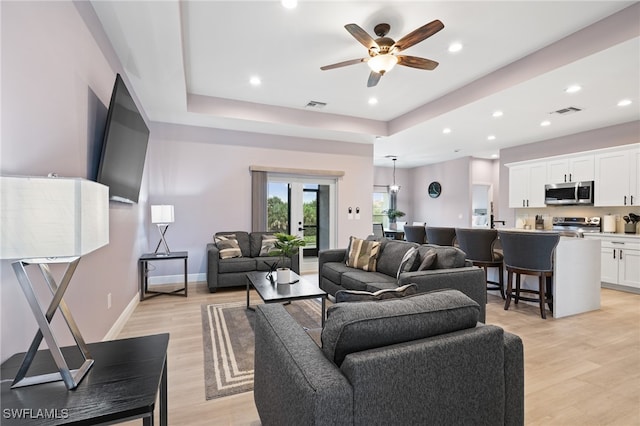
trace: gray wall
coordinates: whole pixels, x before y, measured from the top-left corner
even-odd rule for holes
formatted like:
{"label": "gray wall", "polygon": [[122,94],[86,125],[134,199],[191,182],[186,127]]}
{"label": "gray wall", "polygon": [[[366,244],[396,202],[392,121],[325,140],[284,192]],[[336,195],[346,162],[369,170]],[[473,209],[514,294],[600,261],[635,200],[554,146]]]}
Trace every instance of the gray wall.
{"label": "gray wall", "polygon": [[[1,2],[2,110],[0,173],[7,175],[46,175],[52,171],[61,176],[87,177],[94,163],[96,140],[101,138],[116,71],[103,54],[72,2]],[[146,189],[143,188],[139,205],[110,204],[110,244],[84,257],[80,263],[65,298],[86,340],[90,342],[102,339],[137,292],[137,257],[147,246],[146,227],[142,225],[146,206]],[[37,327],[11,268],[9,260],[0,262],[2,281],[0,287],[1,357],[3,361],[15,352],[26,351]],[[73,343],[56,314],[53,327],[58,330],[61,344]],[[31,271],[38,288],[45,288],[37,269]],[[107,296],[111,292],[113,306],[107,310]],[[48,305],[49,294],[41,290],[42,300]],[[54,272],[58,277],[62,270],[56,267]]]}

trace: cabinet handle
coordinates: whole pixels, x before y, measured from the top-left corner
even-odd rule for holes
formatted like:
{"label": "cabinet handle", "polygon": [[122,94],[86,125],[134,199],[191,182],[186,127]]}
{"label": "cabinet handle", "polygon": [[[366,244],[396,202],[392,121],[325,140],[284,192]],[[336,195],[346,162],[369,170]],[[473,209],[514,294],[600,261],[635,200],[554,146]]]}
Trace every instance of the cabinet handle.
{"label": "cabinet handle", "polygon": [[525,207],[525,201],[523,198],[522,203],[522,207]]}
{"label": "cabinet handle", "polygon": [[567,182],[567,176],[568,175],[564,174],[564,182]]}
{"label": "cabinet handle", "polygon": [[526,206],[529,207],[529,200],[526,201]]}
{"label": "cabinet handle", "polygon": [[621,248],[619,254],[619,259],[622,260],[623,256],[623,252]]}
{"label": "cabinet handle", "polygon": [[616,251],[614,248],[613,253],[613,259],[616,259]]}
{"label": "cabinet handle", "polygon": [[572,180],[572,175],[570,172],[569,177],[569,182],[573,181]]}
{"label": "cabinet handle", "polygon": [[625,194],[624,199],[624,204],[626,207],[627,203],[627,197]]}
{"label": "cabinet handle", "polygon": [[631,195],[630,198],[630,205],[631,205],[635,204],[633,202],[633,195]]}

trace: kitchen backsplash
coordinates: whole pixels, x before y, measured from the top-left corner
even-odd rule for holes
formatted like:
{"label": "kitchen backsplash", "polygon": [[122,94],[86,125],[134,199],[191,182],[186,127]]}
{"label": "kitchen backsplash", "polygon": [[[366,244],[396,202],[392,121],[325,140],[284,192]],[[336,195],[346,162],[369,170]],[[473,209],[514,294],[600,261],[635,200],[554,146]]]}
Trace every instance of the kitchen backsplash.
{"label": "kitchen backsplash", "polygon": [[[640,206],[614,207],[571,206],[552,206],[543,208],[516,209],[515,224],[517,228],[527,225],[532,229],[535,229],[535,221],[537,215],[542,216],[545,229],[552,229],[552,217],[600,217],[602,221],[605,215],[612,215],[615,217],[616,229],[616,233],[625,233],[625,221],[623,218],[631,213],[640,215]],[[635,223],[635,234],[640,234],[640,223]]]}

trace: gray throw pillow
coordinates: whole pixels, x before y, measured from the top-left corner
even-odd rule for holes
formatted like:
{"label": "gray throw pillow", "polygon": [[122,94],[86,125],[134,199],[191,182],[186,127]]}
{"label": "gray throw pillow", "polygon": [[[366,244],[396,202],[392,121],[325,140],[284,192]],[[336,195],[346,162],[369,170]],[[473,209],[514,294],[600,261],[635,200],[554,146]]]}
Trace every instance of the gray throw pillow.
{"label": "gray throw pillow", "polygon": [[417,257],[418,257],[418,251],[416,247],[411,247],[405,254],[402,259],[396,275],[396,279],[399,279],[401,273],[406,272],[412,271]]}
{"label": "gray throw pillow", "polygon": [[436,257],[437,257],[437,253],[433,249],[429,249],[425,254],[417,270],[420,271],[427,270],[431,268],[435,263]]}
{"label": "gray throw pillow", "polygon": [[376,301],[403,297],[415,294],[417,293],[417,285],[412,283],[393,289],[383,289],[372,293],[372,292],[354,290],[340,290],[336,292],[335,297],[336,303],[345,302]]}

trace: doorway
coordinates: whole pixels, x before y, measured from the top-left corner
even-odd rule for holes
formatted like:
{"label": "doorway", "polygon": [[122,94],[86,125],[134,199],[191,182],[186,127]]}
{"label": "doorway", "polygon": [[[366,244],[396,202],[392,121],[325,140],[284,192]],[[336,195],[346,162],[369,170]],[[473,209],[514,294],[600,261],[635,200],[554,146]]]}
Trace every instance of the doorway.
{"label": "doorway", "polygon": [[332,179],[313,178],[273,175],[268,177],[267,192],[267,231],[283,232],[299,236],[305,240],[306,246],[299,252],[300,257],[301,272],[310,272],[318,269],[317,260],[318,251],[334,247],[336,238],[335,217],[336,181]]}

